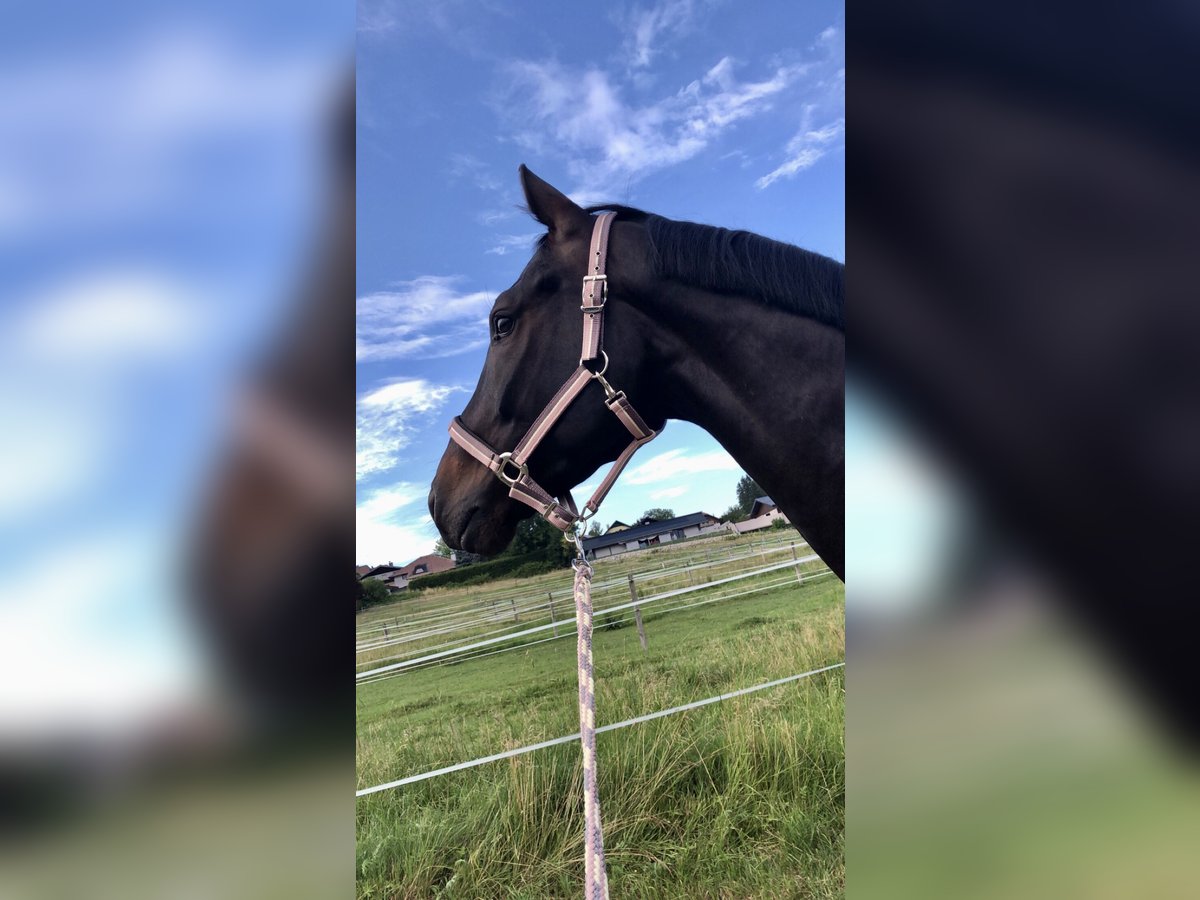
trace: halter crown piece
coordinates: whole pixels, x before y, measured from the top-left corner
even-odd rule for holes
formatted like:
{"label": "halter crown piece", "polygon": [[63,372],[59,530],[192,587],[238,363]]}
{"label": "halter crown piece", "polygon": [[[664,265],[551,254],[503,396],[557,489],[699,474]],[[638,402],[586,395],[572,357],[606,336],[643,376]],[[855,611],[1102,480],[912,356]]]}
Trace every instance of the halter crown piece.
{"label": "halter crown piece", "polygon": [[[605,271],[608,239],[615,213],[605,212],[596,216],[588,258],[591,269],[582,279],[583,342],[579,366],[542,411],[513,451],[499,453],[467,428],[459,417],[455,417],[448,429],[451,439],[496,475],[509,489],[509,496],[533,508],[545,519],[564,532],[570,532],[576,524],[592,517],[636,450],[657,436],[631,405],[623,391],[615,391],[604,376],[609,359],[603,348],[603,320],[608,291]],[[596,379],[605,391],[605,405],[629,430],[634,439],[619,456],[602,482],[587,502],[583,514],[579,512],[568,490],[560,500],[553,497],[529,476],[528,461],[537,447],[588,383]],[[595,372],[587,365],[601,359],[604,364]]]}

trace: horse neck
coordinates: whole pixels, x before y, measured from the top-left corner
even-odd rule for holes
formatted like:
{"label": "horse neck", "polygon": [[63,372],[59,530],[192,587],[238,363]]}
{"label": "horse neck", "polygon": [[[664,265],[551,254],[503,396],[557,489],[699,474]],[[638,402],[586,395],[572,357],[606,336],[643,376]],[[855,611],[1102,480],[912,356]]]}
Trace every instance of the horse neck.
{"label": "horse neck", "polygon": [[844,524],[844,333],[822,323],[747,299],[717,295],[693,288],[672,286],[641,307],[643,333],[652,363],[643,377],[658,382],[647,392],[662,417],[691,421],[712,434],[769,494],[820,554],[841,574]]}

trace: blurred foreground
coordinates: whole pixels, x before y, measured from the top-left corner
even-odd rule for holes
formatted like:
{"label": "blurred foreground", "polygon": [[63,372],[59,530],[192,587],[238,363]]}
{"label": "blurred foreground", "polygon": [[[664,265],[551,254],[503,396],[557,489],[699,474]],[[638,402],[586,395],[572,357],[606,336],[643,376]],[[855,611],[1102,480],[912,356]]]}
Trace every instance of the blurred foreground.
{"label": "blurred foreground", "polygon": [[0,897],[330,897],[352,890],[354,772],[350,696],[339,711],[323,678],[335,622],[351,598],[330,594],[330,559],[350,560],[353,496],[351,432],[332,423],[330,396],[350,404],[353,230],[352,6],[255,3],[148,11],[130,6],[45,5],[9,14],[0,44],[0,603]]}
{"label": "blurred foreground", "polygon": [[1196,756],[1200,745],[1192,571],[1200,505],[1200,132],[1196,92],[1200,19],[1192,3],[1154,3],[1125,10],[1022,3],[994,7],[930,2],[904,7],[870,3],[849,8],[853,90],[849,187],[851,389],[848,393],[847,885],[850,898],[1193,896],[1200,888]]}

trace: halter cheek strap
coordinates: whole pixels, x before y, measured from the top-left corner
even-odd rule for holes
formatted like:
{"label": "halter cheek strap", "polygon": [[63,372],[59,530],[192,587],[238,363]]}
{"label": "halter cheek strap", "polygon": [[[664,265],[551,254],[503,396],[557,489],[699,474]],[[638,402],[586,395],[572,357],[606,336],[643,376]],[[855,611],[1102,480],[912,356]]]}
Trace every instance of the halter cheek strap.
{"label": "halter cheek strap", "polygon": [[[635,451],[656,436],[633,407],[623,391],[615,391],[604,376],[609,359],[603,348],[604,311],[608,293],[605,269],[609,234],[615,213],[606,212],[598,215],[594,225],[588,259],[589,271],[583,278],[582,300],[583,334],[580,364],[539,415],[525,435],[512,451],[500,453],[466,427],[459,416],[454,418],[449,429],[451,439],[492,472],[509,488],[509,496],[535,509],[543,518],[565,532],[594,515]],[[568,491],[560,498],[554,498],[529,476],[528,461],[537,447],[592,379],[598,380],[605,392],[605,406],[621,421],[633,438],[586,504],[581,515]],[[603,358],[603,366],[594,371],[586,365]]]}

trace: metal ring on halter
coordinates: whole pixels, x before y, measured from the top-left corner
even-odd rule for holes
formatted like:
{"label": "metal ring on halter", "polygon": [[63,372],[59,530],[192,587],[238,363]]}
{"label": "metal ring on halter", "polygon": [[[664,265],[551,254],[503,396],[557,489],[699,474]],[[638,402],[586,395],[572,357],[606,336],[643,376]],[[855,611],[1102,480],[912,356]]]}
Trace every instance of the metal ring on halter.
{"label": "metal ring on halter", "polygon": [[[517,481],[520,477],[528,475],[528,466],[526,463],[518,464],[512,461],[512,452],[505,452],[498,455],[497,459],[500,463],[500,468],[496,470],[495,475],[501,482],[510,488],[514,486]],[[511,477],[507,476],[504,470],[507,465],[517,466],[518,472],[517,476]]]}
{"label": "metal ring on halter", "polygon": [[[591,372],[592,377],[601,377],[606,371],[609,364],[609,358],[607,352],[601,349],[600,353],[604,360],[604,364],[598,372]],[[586,362],[581,356],[579,363],[582,366]]]}

